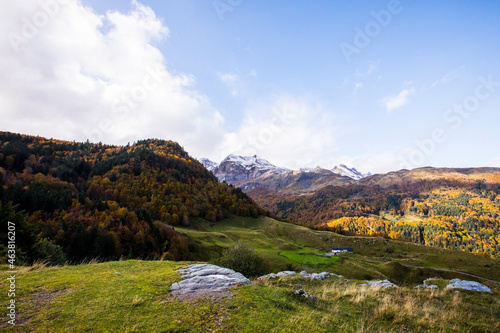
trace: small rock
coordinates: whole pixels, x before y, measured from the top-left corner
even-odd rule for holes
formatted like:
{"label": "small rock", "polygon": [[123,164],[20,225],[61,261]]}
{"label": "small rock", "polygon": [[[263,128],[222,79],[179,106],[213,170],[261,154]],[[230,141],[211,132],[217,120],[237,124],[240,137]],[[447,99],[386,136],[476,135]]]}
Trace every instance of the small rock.
{"label": "small rock", "polygon": [[414,288],[422,288],[433,289],[437,289],[440,288],[436,285],[431,285],[421,284],[419,285],[418,285]]}
{"label": "small rock", "polygon": [[327,272],[315,273],[309,273],[306,271],[302,271],[299,273],[302,277],[306,278],[310,278],[312,280],[322,280],[328,277],[333,276],[340,278],[343,276],[332,273]]}
{"label": "small rock", "polygon": [[302,289],[300,289],[295,291],[295,295],[301,296],[309,299],[316,300],[317,298],[318,297],[309,294]]}
{"label": "small rock", "polygon": [[273,278],[292,275],[298,274],[294,271],[283,271],[281,272],[276,273],[272,273],[262,276],[258,277],[259,281],[261,279]]}
{"label": "small rock", "polygon": [[396,288],[399,287],[386,279],[387,280],[381,280],[369,281],[368,280],[366,284],[362,284],[364,287],[365,285],[372,286],[379,286],[384,288],[388,288],[392,287]]}
{"label": "small rock", "polygon": [[278,276],[286,276],[298,274],[294,271],[283,271],[276,274]]}
{"label": "small rock", "polygon": [[271,278],[275,278],[278,276],[274,273],[272,273],[258,277],[259,280]]}
{"label": "small rock", "polygon": [[299,295],[301,296],[306,292],[302,289],[297,290],[295,291],[295,295]]}
{"label": "small rock", "polygon": [[457,279],[452,279],[448,285],[445,287],[448,289],[461,289],[474,291],[481,292],[486,292],[493,293],[490,288],[480,283],[474,281],[470,281]]}
{"label": "small rock", "polygon": [[328,272],[323,272],[321,273],[314,273],[310,274],[310,279],[313,280],[322,280],[330,276],[330,273]]}
{"label": "small rock", "polygon": [[306,271],[302,271],[298,274],[305,278],[309,278],[310,274]]}
{"label": "small rock", "polygon": [[440,288],[436,285],[427,285],[427,282],[430,281],[437,280],[437,278],[429,278],[425,280],[424,280],[422,284],[416,286],[415,288],[421,288],[434,289],[438,289]]}

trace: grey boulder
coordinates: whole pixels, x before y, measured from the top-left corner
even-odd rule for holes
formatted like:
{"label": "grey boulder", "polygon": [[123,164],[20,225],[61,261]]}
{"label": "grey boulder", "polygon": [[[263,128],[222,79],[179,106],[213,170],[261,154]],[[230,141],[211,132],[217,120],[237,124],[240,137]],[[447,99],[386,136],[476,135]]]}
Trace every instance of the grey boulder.
{"label": "grey boulder", "polygon": [[174,296],[180,296],[194,293],[198,293],[206,295],[210,295],[210,293],[224,291],[238,284],[251,284],[250,280],[241,274],[233,270],[209,264],[194,264],[182,268],[177,271],[181,274],[183,280],[172,284],[170,288]]}
{"label": "grey boulder", "polygon": [[450,280],[450,284],[447,285],[446,288],[451,289],[461,289],[474,291],[481,292],[487,292],[492,293],[491,289],[488,287],[478,282],[457,279],[454,279]]}

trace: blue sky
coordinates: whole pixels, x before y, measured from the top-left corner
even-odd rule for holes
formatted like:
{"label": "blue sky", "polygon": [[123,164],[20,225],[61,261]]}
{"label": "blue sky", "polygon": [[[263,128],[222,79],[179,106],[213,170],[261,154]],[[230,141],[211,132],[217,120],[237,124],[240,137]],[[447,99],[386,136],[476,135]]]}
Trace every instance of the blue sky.
{"label": "blue sky", "polygon": [[[2,84],[0,95],[0,115],[4,120],[0,129],[72,140],[89,140],[121,144],[149,137],[177,140],[194,157],[206,157],[219,161],[230,153],[259,155],[278,165],[292,168],[321,166],[327,168],[343,163],[365,172],[381,172],[422,166],[455,167],[500,166],[500,130],[500,1],[259,1],[233,0],[131,1],[72,1],[52,0],[53,6],[45,8],[36,1],[29,0],[22,6],[16,3],[5,5],[0,16],[0,33],[6,36],[0,45]],[[37,28],[36,34],[26,34],[26,20]],[[123,108],[123,95],[132,95],[132,101]],[[159,73],[156,82],[151,70]],[[43,22],[43,12],[49,19]]]}

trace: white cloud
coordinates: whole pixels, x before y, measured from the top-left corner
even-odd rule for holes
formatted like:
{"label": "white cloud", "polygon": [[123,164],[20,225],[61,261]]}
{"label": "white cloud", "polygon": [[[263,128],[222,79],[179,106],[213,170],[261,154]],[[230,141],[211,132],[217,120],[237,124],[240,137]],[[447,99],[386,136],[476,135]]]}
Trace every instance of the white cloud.
{"label": "white cloud", "polygon": [[366,77],[370,75],[372,73],[377,70],[379,66],[380,60],[374,62],[373,61],[369,61],[368,68],[366,71],[362,71],[358,69],[357,68],[354,74],[354,77],[358,78],[362,77]]}
{"label": "white cloud", "polygon": [[366,73],[368,75],[370,74],[377,69],[378,69],[378,68],[380,61],[375,61],[377,62],[369,62],[369,67]]}
{"label": "white cloud", "polygon": [[441,83],[446,83],[454,80],[459,77],[461,73],[465,68],[464,64],[457,69],[446,74],[440,79]]}
{"label": "white cloud", "polygon": [[408,88],[410,89],[405,89],[400,92],[397,96],[388,96],[382,99],[381,102],[385,105],[387,112],[391,112],[409,103],[409,97],[415,93],[415,89],[413,88]]}
{"label": "white cloud", "polygon": [[299,168],[311,163],[316,163],[336,150],[337,138],[340,132],[333,115],[325,110],[322,105],[309,99],[283,94],[266,103],[258,103],[248,108],[245,113],[245,117],[241,125],[237,130],[226,135],[225,146],[221,147],[220,153],[216,159],[220,160],[228,154],[233,153],[245,155],[259,155],[275,164],[291,168]]}
{"label": "white cloud", "polygon": [[218,76],[221,81],[225,83],[232,83],[236,81],[238,77],[237,76],[236,74],[230,73],[218,73]]}
{"label": "white cloud", "polygon": [[433,88],[439,84],[441,83],[442,84],[450,82],[460,77],[465,68],[465,66],[463,65],[458,68],[457,69],[447,73],[440,79],[438,79],[431,84],[430,87]]}
{"label": "white cloud", "polygon": [[221,81],[222,82],[226,85],[232,95],[234,96],[238,95],[239,92],[237,87],[239,79],[237,74],[231,73],[217,73],[218,76]]}
{"label": "white cloud", "polygon": [[364,85],[363,82],[357,82],[355,85],[354,89],[353,94],[356,94],[357,90],[361,89],[363,86]]}
{"label": "white cloud", "polygon": [[[131,12],[108,11],[105,15],[99,15],[92,9],[75,0],[63,5],[55,1],[56,6],[45,10],[36,0],[5,2],[0,13],[0,34],[11,37],[0,39],[0,113],[3,130],[67,139],[101,141],[108,143],[125,143],[139,139],[157,137],[175,140],[184,146],[192,155],[203,154],[224,140],[223,118],[210,104],[207,97],[192,89],[196,78],[175,72],[165,66],[166,61],[155,44],[168,37],[170,31],[155,14],[152,9],[132,0]],[[29,33],[32,24],[36,29]],[[46,15],[46,22],[39,19]]]}

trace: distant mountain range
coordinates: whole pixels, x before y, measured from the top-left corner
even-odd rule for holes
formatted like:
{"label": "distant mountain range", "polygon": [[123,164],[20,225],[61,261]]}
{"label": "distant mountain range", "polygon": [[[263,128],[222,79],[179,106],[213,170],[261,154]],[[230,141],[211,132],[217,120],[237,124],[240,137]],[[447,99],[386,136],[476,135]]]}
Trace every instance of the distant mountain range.
{"label": "distant mountain range", "polygon": [[372,175],[370,173],[362,174],[354,168],[350,168],[342,164],[330,170],[319,167],[313,168],[302,168],[299,170],[292,170],[274,165],[268,161],[257,156],[241,156],[232,154],[228,156],[219,164],[205,158],[200,159],[200,162],[220,180],[241,188],[244,190],[248,190],[259,187],[275,191],[280,191],[286,193],[299,193],[315,191],[329,185],[346,185]]}

